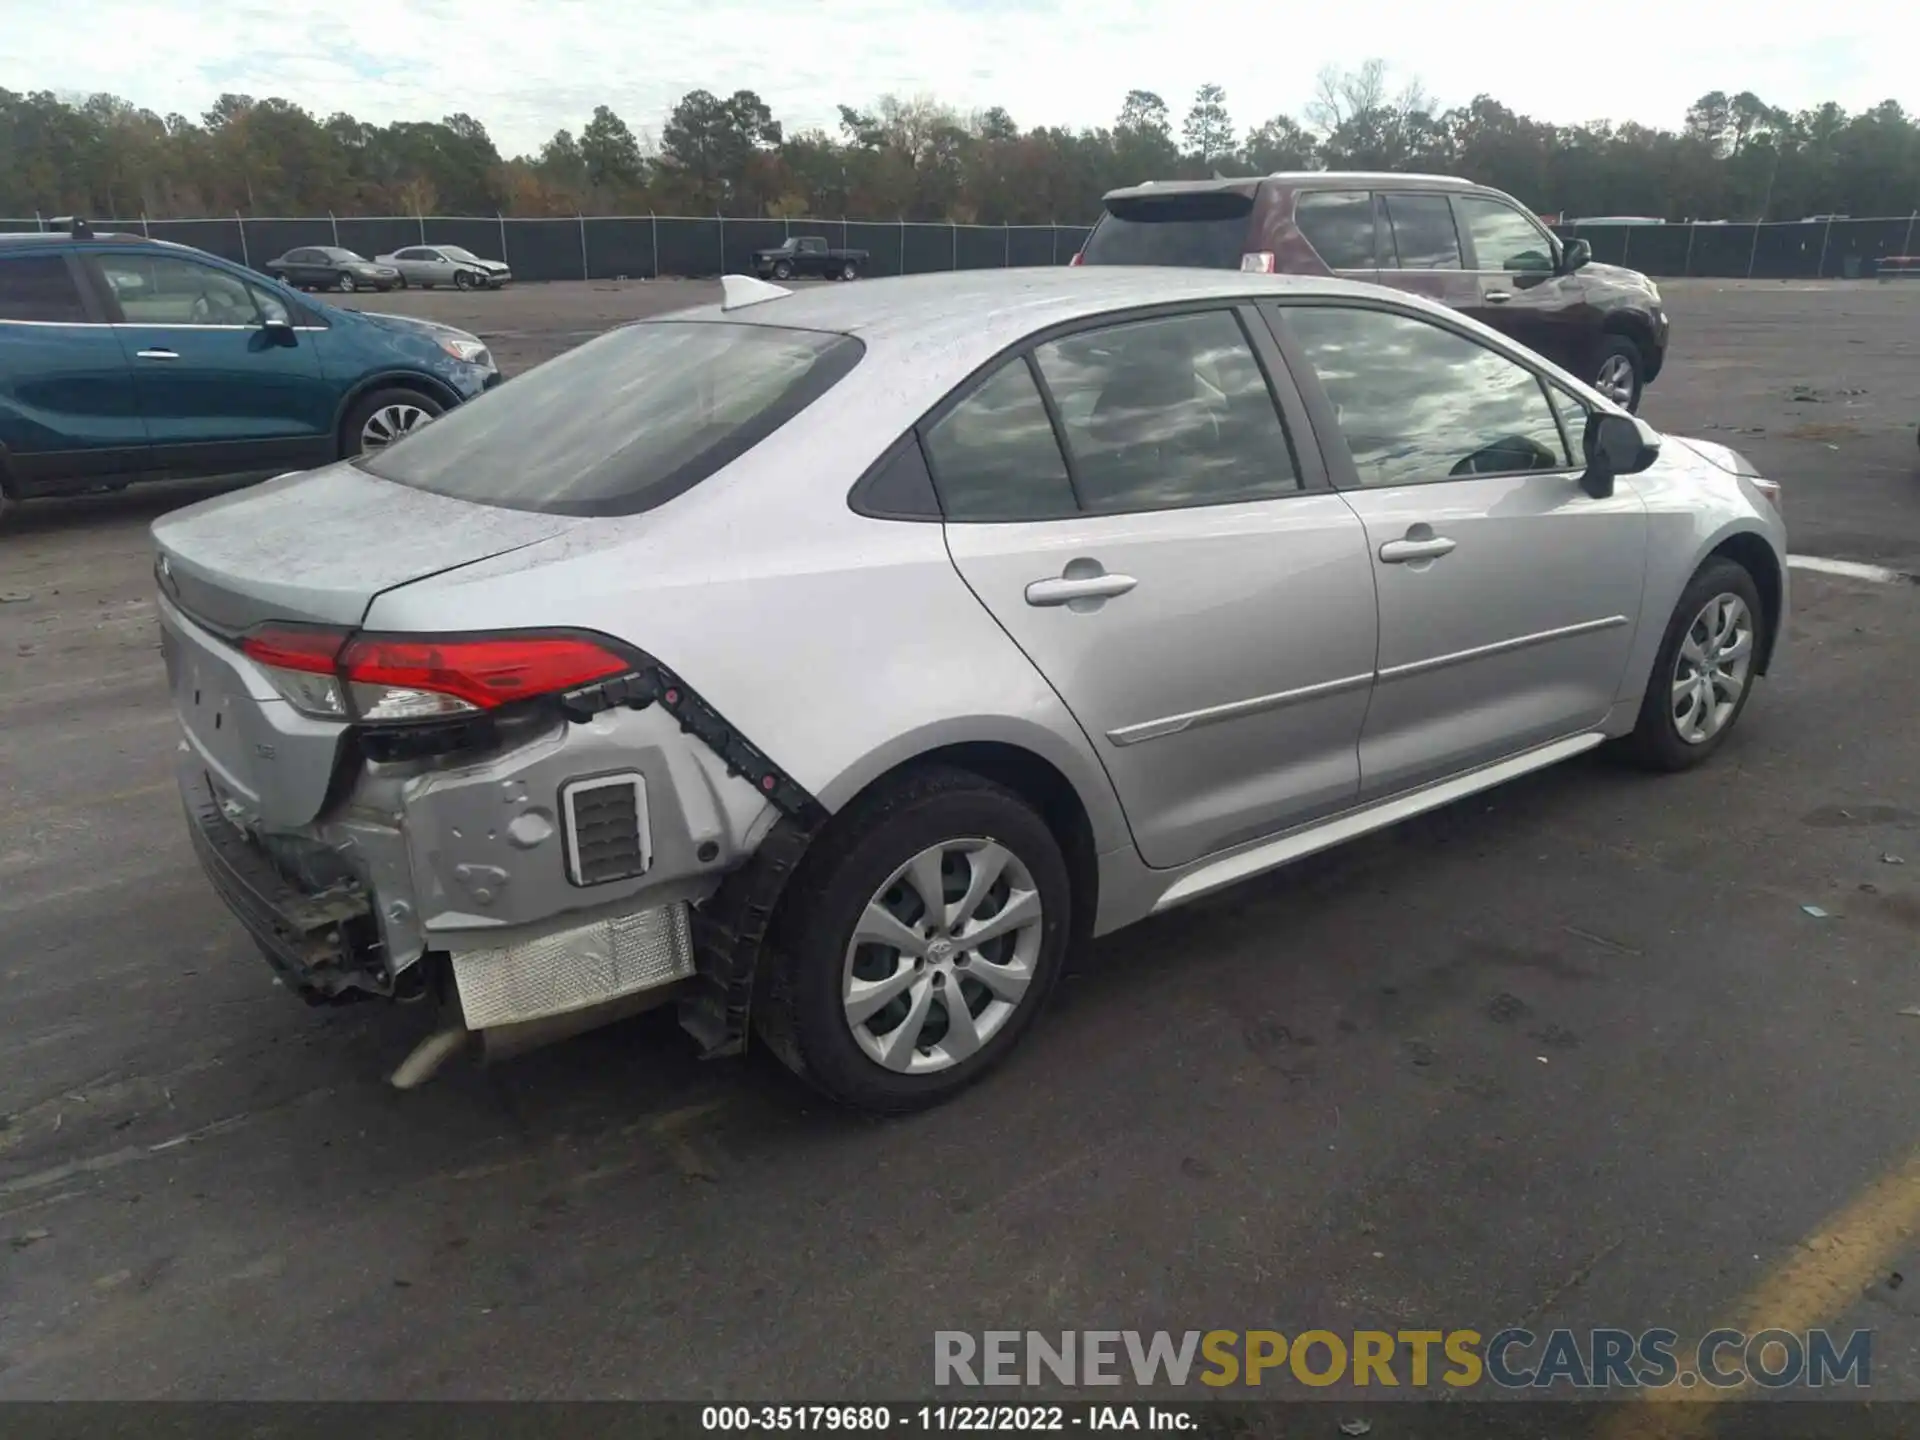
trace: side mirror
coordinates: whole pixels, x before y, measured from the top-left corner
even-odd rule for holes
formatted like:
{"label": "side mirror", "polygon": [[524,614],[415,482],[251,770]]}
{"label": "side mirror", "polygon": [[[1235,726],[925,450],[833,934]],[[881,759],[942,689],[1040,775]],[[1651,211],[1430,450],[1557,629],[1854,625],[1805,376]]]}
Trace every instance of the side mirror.
{"label": "side mirror", "polygon": [[1579,481],[1583,491],[1595,499],[1611,497],[1617,476],[1640,473],[1650,467],[1659,456],[1658,434],[1630,415],[1596,411],[1589,413],[1583,439],[1586,468]]}
{"label": "side mirror", "polygon": [[1566,243],[1562,258],[1562,268],[1565,273],[1574,273],[1591,262],[1592,254],[1590,243],[1584,239],[1576,238]]}
{"label": "side mirror", "polygon": [[297,345],[297,336],[294,328],[288,319],[270,318],[263,321],[262,329],[270,344],[286,347],[293,347]]}

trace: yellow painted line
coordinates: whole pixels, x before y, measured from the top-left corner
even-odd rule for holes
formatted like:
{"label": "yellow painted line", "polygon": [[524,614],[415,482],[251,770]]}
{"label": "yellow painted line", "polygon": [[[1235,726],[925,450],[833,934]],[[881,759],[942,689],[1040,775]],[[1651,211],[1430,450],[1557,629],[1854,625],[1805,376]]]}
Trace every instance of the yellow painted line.
{"label": "yellow painted line", "polygon": [[[1738,1303],[1721,1325],[1750,1335],[1771,1328],[1799,1332],[1837,1322],[1884,1273],[1920,1226],[1920,1156],[1920,1151],[1874,1182],[1803,1240]],[[1688,1389],[1677,1384],[1643,1392],[1637,1401],[1612,1414],[1596,1433],[1598,1440],[1691,1440],[1712,1435],[1714,1406],[1749,1395],[1749,1384],[1718,1389],[1702,1384]],[[1676,1358],[1693,1353],[1693,1343],[1675,1349]]]}

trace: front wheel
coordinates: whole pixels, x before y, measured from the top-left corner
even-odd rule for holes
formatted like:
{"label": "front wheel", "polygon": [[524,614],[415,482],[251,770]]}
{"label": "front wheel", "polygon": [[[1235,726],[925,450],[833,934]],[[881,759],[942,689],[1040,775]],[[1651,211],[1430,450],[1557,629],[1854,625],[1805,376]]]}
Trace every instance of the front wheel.
{"label": "front wheel", "polygon": [[428,423],[444,412],[445,407],[432,397],[411,389],[392,388],[378,390],[357,401],[342,427],[342,454],[349,457],[360,454],[377,453]]}
{"label": "front wheel", "polygon": [[782,261],[774,265],[773,274],[774,278],[780,280],[786,280],[791,278],[793,273],[792,267],[788,262]]}
{"label": "front wheel", "polygon": [[1606,336],[1594,364],[1592,384],[1595,389],[1630,412],[1637,411],[1644,385],[1644,361],[1638,346],[1623,336]]}
{"label": "front wheel", "polygon": [[467,272],[462,271],[455,274],[454,281],[455,287],[463,291],[471,289],[473,284],[473,277]]}
{"label": "front wheel", "polygon": [[352,276],[343,273],[337,279],[337,287],[341,293],[353,293],[356,289],[356,283]]}
{"label": "front wheel", "polygon": [[1060,846],[1041,817],[1015,793],[964,771],[941,768],[919,772],[843,812],[814,843],[776,920],[770,993],[755,1007],[761,1032],[784,1062],[828,1096],[854,1108],[895,1115],[937,1104],[981,1078],[1008,1054],[1040,1011],[1063,962],[1070,930],[1071,884]]}
{"label": "front wheel", "polygon": [[1671,773],[1704,763],[1725,741],[1750,697],[1756,662],[1764,641],[1764,611],[1755,580],[1744,567],[1727,558],[1714,558],[1701,568],[1684,592],[1671,617],[1651,673],[1636,726],[1626,740],[1628,753],[1645,768]]}
{"label": "front wheel", "polygon": [[840,270],[840,279],[847,281],[854,281],[858,276],[858,268],[853,262],[847,262]]}

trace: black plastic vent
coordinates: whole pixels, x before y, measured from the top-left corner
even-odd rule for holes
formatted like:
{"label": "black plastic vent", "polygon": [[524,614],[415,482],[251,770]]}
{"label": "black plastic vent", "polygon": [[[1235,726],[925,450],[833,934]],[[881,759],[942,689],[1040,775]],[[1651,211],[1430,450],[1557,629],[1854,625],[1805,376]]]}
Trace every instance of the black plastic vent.
{"label": "black plastic vent", "polygon": [[590,886],[643,875],[651,864],[651,842],[644,777],[630,773],[575,781],[563,787],[561,798],[566,825],[568,876],[575,885]]}

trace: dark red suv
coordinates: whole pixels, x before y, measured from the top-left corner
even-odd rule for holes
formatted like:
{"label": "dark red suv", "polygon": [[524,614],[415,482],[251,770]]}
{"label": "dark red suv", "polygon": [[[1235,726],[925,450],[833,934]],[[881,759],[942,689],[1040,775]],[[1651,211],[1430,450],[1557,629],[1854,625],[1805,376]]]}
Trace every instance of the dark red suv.
{"label": "dark red suv", "polygon": [[1075,264],[1178,265],[1341,276],[1420,293],[1473,316],[1535,350],[1631,410],[1663,366],[1670,327],[1657,285],[1639,272],[1593,262],[1586,241],[1562,242],[1526,208],[1502,192],[1453,177],[1362,172],[1297,172],[1253,178],[1147,184],[1113,191]]}

